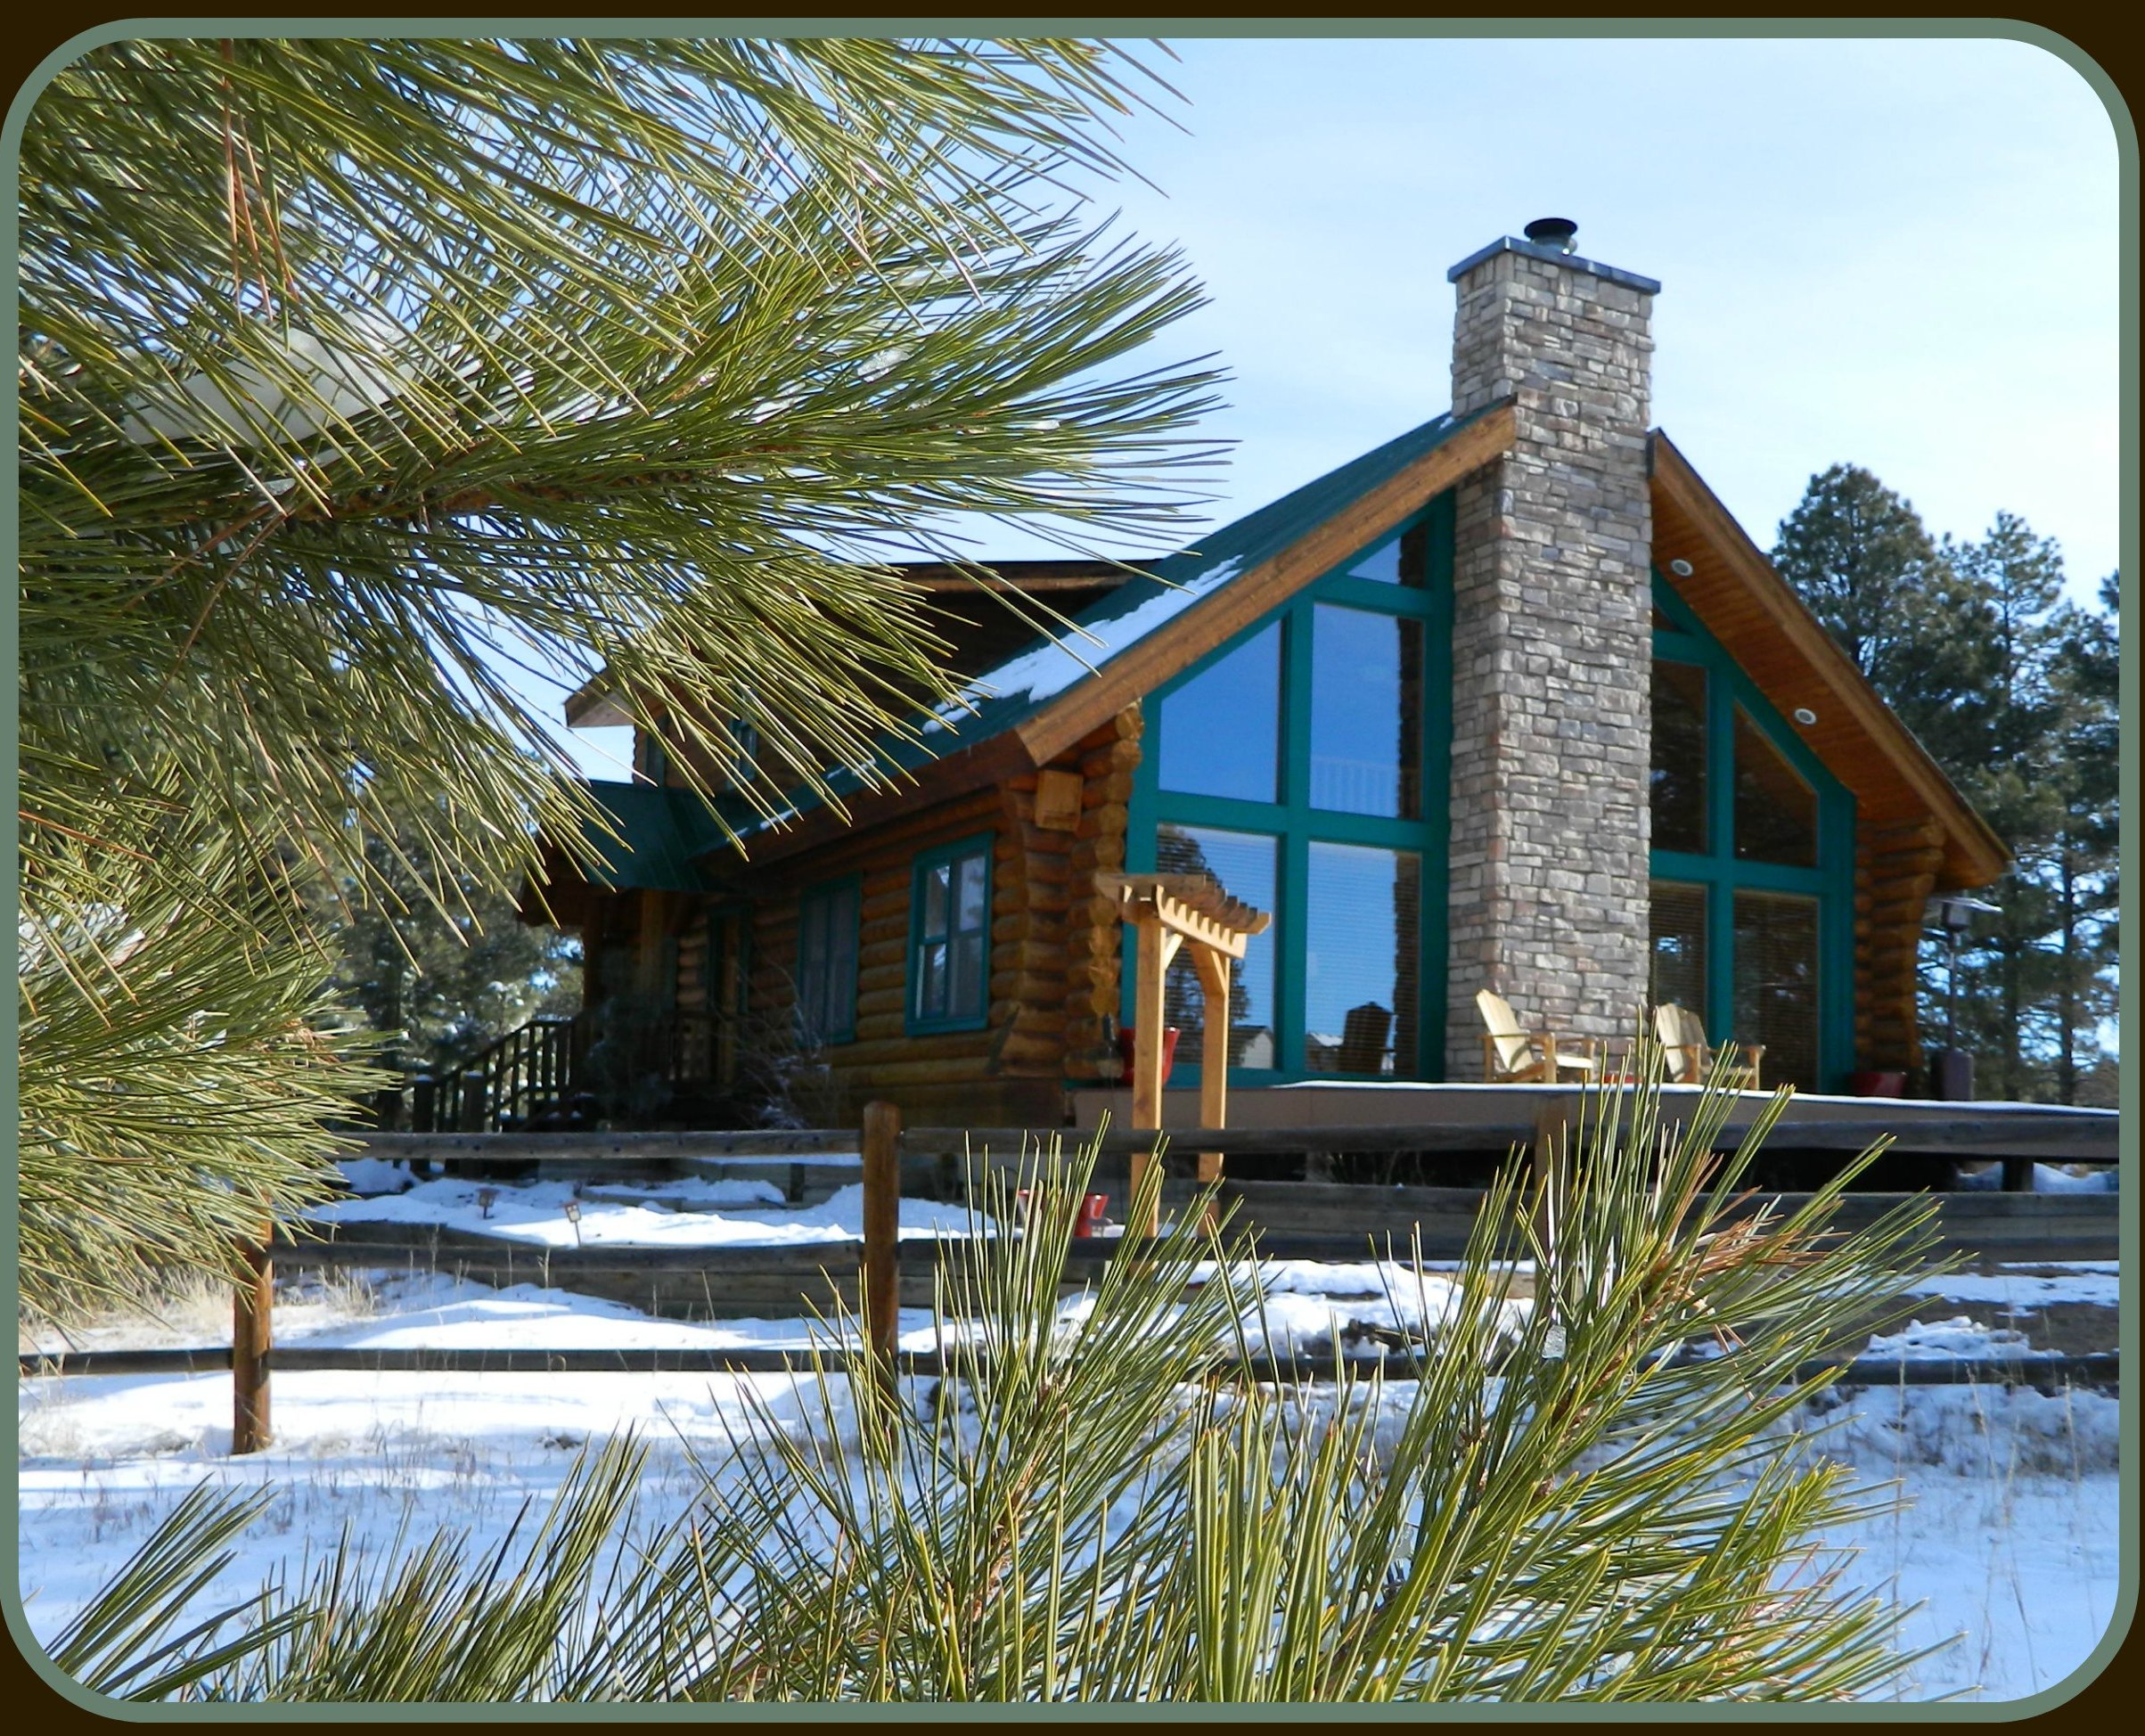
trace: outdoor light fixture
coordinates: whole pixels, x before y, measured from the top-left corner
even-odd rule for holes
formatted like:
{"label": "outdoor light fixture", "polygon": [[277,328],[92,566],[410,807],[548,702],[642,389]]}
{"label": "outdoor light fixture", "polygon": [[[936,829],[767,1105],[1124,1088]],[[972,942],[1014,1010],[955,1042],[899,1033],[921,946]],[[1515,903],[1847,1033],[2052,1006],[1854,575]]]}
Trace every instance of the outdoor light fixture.
{"label": "outdoor light fixture", "polygon": [[1678,557],[1668,563],[1670,571],[1679,577],[1688,577],[1692,575],[1694,569],[1691,562]]}
{"label": "outdoor light fixture", "polygon": [[584,1246],[582,1232],[580,1229],[581,1208],[577,1200],[569,1199],[563,1205],[563,1214],[573,1229],[577,1248]]}
{"label": "outdoor light fixture", "polygon": [[2001,907],[1961,895],[1948,895],[1936,899],[1938,924],[1948,935],[1962,935],[1969,929],[1974,913],[2001,913]]}
{"label": "outdoor light fixture", "polygon": [[[1947,942],[1946,1054],[1955,1054],[1958,1048],[1957,1019],[1960,946],[1977,913],[2001,913],[2001,907],[1961,895],[1948,895],[1935,900],[1938,922]],[[1963,1091],[1950,1094],[1966,1095],[1971,1093]],[[1970,1081],[1970,1069],[1963,1077]]]}
{"label": "outdoor light fixture", "polygon": [[482,1216],[487,1221],[491,1217],[492,1208],[498,1196],[496,1188],[485,1187],[478,1190],[475,1197]]}
{"label": "outdoor light fixture", "polygon": [[1805,707],[1797,707],[1792,713],[1794,720],[1797,725],[1805,727],[1813,725],[1818,721],[1816,713],[1811,708]]}

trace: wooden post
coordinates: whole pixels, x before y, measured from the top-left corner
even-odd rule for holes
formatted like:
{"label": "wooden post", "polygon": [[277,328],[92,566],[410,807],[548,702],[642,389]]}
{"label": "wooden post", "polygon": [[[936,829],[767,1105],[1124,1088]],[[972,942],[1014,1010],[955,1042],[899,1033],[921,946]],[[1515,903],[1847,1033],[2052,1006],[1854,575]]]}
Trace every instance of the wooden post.
{"label": "wooden post", "polygon": [[1563,1233],[1563,1222],[1555,1208],[1563,1202],[1572,1175],[1571,1136],[1576,1124],[1575,1103],[1561,1093],[1545,1096],[1538,1109],[1533,1150],[1534,1165],[1543,1189],[1535,1227],[1549,1247],[1555,1248]]}
{"label": "wooden post", "polygon": [[248,1274],[234,1290],[233,1355],[233,1454],[258,1452],[272,1441],[268,1359],[272,1346],[272,1307],[273,1272],[269,1249],[272,1227],[265,1226],[258,1241],[240,1249]]}
{"label": "wooden post", "polygon": [[[1134,1131],[1161,1129],[1161,1073],[1166,1044],[1165,983],[1167,966],[1180,938],[1166,931],[1158,917],[1144,915],[1134,922],[1136,965],[1134,1004],[1135,1030],[1132,1122]],[[1154,1208],[1142,1213],[1129,1205],[1125,1233],[1128,1236],[1153,1236],[1159,1232],[1158,1192]],[[1132,1189],[1135,1201],[1143,1181],[1160,1159],[1153,1151],[1134,1154],[1131,1168]]]}
{"label": "wooden post", "polygon": [[[1228,1073],[1232,1025],[1232,965],[1228,956],[1203,945],[1193,947],[1193,960],[1201,982],[1203,1034],[1200,1106],[1201,1126],[1212,1129],[1226,1127]],[[1223,1153],[1204,1151],[1198,1155],[1197,1179],[1202,1186],[1220,1181],[1223,1168]],[[1206,1215],[1209,1229],[1216,1222],[1215,1208],[1210,1202]]]}
{"label": "wooden post", "polygon": [[1161,1127],[1161,1069],[1165,1046],[1165,933],[1158,921],[1144,915],[1134,923],[1135,945],[1134,1031],[1132,1125],[1136,1131]]}
{"label": "wooden post", "polygon": [[864,1329],[883,1390],[891,1395],[896,1382],[899,1291],[898,1241],[900,1192],[900,1110],[892,1103],[878,1100],[864,1105],[861,1139],[864,1198],[864,1265],[861,1300]]}

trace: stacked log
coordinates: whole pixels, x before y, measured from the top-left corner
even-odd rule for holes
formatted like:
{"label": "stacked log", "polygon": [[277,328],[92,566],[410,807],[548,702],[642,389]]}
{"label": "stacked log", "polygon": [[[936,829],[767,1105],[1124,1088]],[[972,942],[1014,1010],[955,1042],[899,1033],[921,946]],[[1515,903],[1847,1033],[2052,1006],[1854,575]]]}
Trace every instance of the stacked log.
{"label": "stacked log", "polygon": [[1925,910],[1944,861],[1942,828],[1933,820],[1863,831],[1857,839],[1855,906],[1855,1047],[1859,1066],[1871,1069],[1910,1070],[1920,1067],[1923,1057],[1917,1017],[1918,959]]}
{"label": "stacked log", "polygon": [[675,1005],[681,1014],[696,1015],[709,1011],[709,955],[710,925],[708,905],[700,900],[689,915],[677,939]]}
{"label": "stacked log", "polygon": [[1140,762],[1143,716],[1137,705],[1126,708],[1077,744],[1072,758],[1083,779],[1081,814],[1068,856],[1069,882],[1065,909],[1064,1076],[1074,1084],[1115,1084],[1122,1066],[1115,1044],[1106,1039],[1106,1021],[1117,1014],[1121,993],[1122,929],[1118,902],[1095,887],[1095,874],[1124,870],[1131,783]]}
{"label": "stacked log", "polygon": [[[856,1039],[832,1046],[825,1056],[838,1096],[854,1103],[915,1085],[962,1084],[985,1079],[991,1072],[993,1030],[906,1035],[905,1002],[913,863],[919,852],[979,832],[1002,831],[1003,802],[997,789],[986,789],[859,832],[844,835],[803,856],[772,865],[754,890],[759,893],[753,913],[750,1022],[763,1029],[781,1030],[794,1013],[800,896],[809,887],[855,873],[862,879]],[[995,864],[994,929],[1005,909],[1002,864]]]}

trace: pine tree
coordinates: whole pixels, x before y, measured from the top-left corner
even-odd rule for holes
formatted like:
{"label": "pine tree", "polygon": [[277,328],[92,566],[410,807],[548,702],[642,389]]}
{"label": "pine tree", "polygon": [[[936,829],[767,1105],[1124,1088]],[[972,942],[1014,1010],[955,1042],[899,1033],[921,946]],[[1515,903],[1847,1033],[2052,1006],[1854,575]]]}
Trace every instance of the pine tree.
{"label": "pine tree", "polygon": [[2099,589],[2105,614],[2073,608],[2064,611],[2052,678],[2061,717],[2058,776],[2064,813],[2052,845],[2051,867],[2058,915],[2056,1098],[2066,1104],[2091,1101],[2115,1107],[2113,1065],[2102,1053],[2098,1033],[2116,1015],[2119,895],[2119,576],[2110,574]]}
{"label": "pine tree", "polygon": [[[1955,785],[2012,849],[2013,872],[1977,895],[2000,909],[1977,920],[1961,956],[1960,1044],[1977,1057],[1977,1095],[2073,1102],[2100,1058],[2097,1033],[2112,1012],[2116,897],[2116,645],[2113,619],[2064,602],[2061,549],[2016,515],[2002,512],[1980,541],[1932,540],[1911,506],[1867,471],[1840,464],[1816,477],[1781,530],[1773,561]],[[1920,1011],[1925,1030],[1944,1028],[1949,954],[1934,940],[1924,951]]]}
{"label": "pine tree", "polygon": [[578,1008],[581,969],[578,940],[562,929],[521,922],[515,904],[466,872],[454,877],[458,904],[444,912],[427,895],[437,871],[413,839],[393,852],[376,839],[371,850],[386,893],[364,902],[346,881],[345,897],[323,912],[323,926],[336,955],[333,992],[380,1040],[380,1064],[394,1072],[439,1071],[466,1060],[487,1044],[541,1014],[570,1013]]}
{"label": "pine tree", "polygon": [[1781,524],[1772,558],[1775,566],[1918,739],[1935,750],[1949,739],[1961,714],[1985,689],[1992,672],[1986,636],[1986,601],[1977,584],[1963,580],[1909,503],[1861,467],[1838,463],[1811,480],[1798,505]]}
{"label": "pine tree", "polygon": [[323,1119],[373,1083],[343,1063],[364,1042],[326,990],[333,959],[315,921],[322,885],[395,902],[381,848],[392,840],[455,921],[541,865],[535,832],[571,840],[602,817],[505,667],[519,660],[570,689],[606,665],[642,726],[663,710],[684,731],[689,780],[736,768],[735,717],[788,760],[886,782],[874,744],[952,692],[918,597],[888,559],[956,553],[928,528],[943,514],[1011,515],[1088,549],[1164,540],[1189,518],[1182,468],[1212,451],[1188,434],[1217,375],[1134,353],[1199,300],[1175,255],[1111,234],[1068,189],[1116,171],[1106,117],[1132,111],[1143,68],[1111,44],[1077,40],[192,38],[168,35],[97,45],[56,71],[27,110],[19,155],[21,1226],[25,1298],[53,1307],[142,1276],[150,1256],[231,1272],[232,1245],[330,1188]]}

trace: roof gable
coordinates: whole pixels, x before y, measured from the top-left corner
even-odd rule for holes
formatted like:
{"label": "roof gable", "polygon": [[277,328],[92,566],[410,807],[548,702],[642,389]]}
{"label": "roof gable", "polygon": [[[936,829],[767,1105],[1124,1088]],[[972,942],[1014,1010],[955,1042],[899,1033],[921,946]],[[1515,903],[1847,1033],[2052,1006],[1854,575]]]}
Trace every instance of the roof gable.
{"label": "roof gable", "polygon": [[[1655,568],[1784,717],[1806,709],[1817,718],[1797,733],[1856,798],[1859,826],[1871,831],[1934,821],[1942,831],[1944,861],[1939,884],[1949,889],[1985,885],[2009,866],[2009,852],[1669,440],[1657,429],[1650,438]],[[1689,573],[1674,571],[1673,561],[1687,562]]]}

